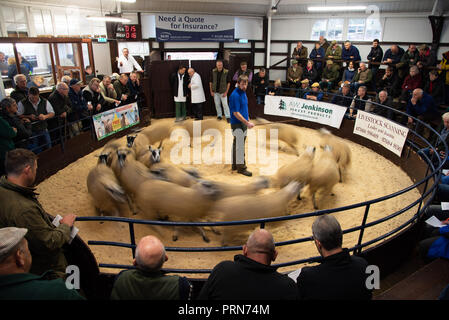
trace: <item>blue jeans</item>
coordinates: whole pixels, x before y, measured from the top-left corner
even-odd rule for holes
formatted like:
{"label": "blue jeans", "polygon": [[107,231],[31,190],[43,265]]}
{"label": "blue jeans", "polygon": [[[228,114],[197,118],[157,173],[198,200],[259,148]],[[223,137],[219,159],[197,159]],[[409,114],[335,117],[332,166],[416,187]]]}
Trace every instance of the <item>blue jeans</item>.
{"label": "blue jeans", "polygon": [[27,148],[37,154],[43,151],[52,147],[50,135],[48,131],[49,130],[43,130],[45,131],[34,132],[30,142]]}
{"label": "blue jeans", "polygon": [[256,96],[257,102],[258,105],[263,104],[264,104],[265,95],[261,96],[262,95],[258,95]]}

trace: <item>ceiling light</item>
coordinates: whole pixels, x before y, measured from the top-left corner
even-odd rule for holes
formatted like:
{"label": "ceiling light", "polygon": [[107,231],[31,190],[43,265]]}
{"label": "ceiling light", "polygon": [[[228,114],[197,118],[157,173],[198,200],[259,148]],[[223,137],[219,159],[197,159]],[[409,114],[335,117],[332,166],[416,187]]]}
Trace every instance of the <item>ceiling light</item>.
{"label": "ceiling light", "polygon": [[110,16],[87,16],[86,19],[94,21],[114,22],[127,23],[131,21],[130,19],[118,17]]}
{"label": "ceiling light", "polygon": [[137,1],[135,0],[119,0],[117,1],[128,3],[134,3]]}
{"label": "ceiling light", "polygon": [[308,7],[308,11],[316,12],[333,11],[362,11],[366,10],[367,7],[365,6],[323,6],[321,7]]}

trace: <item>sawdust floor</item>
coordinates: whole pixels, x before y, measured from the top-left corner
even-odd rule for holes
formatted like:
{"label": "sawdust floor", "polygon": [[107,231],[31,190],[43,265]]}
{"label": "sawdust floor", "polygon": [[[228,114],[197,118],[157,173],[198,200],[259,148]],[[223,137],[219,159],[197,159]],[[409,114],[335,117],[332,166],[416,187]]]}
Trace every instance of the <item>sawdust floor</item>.
{"label": "sawdust floor", "polygon": [[[334,186],[334,196],[318,196],[320,209],[339,207],[381,197],[410,186],[413,182],[404,171],[392,163],[369,149],[355,143],[348,141],[352,154],[352,165],[344,176],[344,182]],[[96,165],[98,150],[76,161],[47,179],[38,185],[39,200],[49,213],[63,215],[69,213],[73,213],[79,216],[95,216],[96,212],[86,186],[86,180],[89,170]],[[263,152],[258,152],[247,138],[247,155],[257,156],[247,163],[249,170],[253,172],[253,178],[249,178],[231,171],[230,162],[219,164],[180,164],[181,167],[194,167],[198,169],[203,178],[237,184],[246,184],[256,176],[271,174],[279,167],[294,160],[297,156],[282,151],[278,153],[277,166],[274,158],[267,162],[264,152],[269,152],[264,148],[260,148]],[[181,228],[178,242],[172,241],[172,227],[135,225],[136,241],[146,235],[152,234],[160,238],[167,247],[183,247],[220,246],[221,237],[206,229],[211,242],[205,244],[196,228]],[[211,269],[220,261],[232,259],[239,251],[193,253],[168,252],[169,259],[163,267],[169,268],[189,268]],[[130,239],[127,223],[101,222],[77,222],[80,237],[86,242],[90,240],[112,241],[129,243]],[[267,224],[266,228],[272,232],[276,242],[311,236],[311,227],[314,217],[306,218]],[[419,198],[419,193],[416,189],[399,197],[372,205],[369,212],[368,223],[390,214]],[[89,246],[99,263],[132,264],[131,249],[105,246]],[[318,255],[315,247],[312,242],[278,247],[279,253],[276,263],[288,262]],[[363,241],[368,241],[388,232],[411,218],[416,211],[415,207],[400,216],[365,230]],[[344,230],[361,224],[365,207],[341,212],[334,214]],[[300,152],[308,145],[315,145],[317,149],[316,157],[319,157],[319,139],[316,131],[306,128],[298,128]],[[293,200],[288,207],[288,213],[294,214],[314,211],[310,195],[305,187],[302,201]],[[357,243],[359,232],[344,235],[344,247],[352,247]],[[167,162],[170,157],[170,151],[176,142],[166,139],[161,157]],[[235,245],[243,244],[254,225],[249,225],[248,232],[235,239]],[[227,142],[222,145],[223,155],[232,144],[232,140],[223,139]],[[282,272],[292,271],[299,266],[293,266],[278,269]],[[191,277],[207,277],[207,274],[190,274]],[[157,120],[172,125],[173,119]],[[102,268],[104,272],[119,272],[119,270]],[[142,214],[131,217],[142,220]],[[126,144],[126,136],[118,140]],[[193,161],[193,147],[189,152]],[[130,211],[123,214],[131,218]],[[210,143],[205,141],[202,150]],[[262,192],[271,192],[275,189],[267,189]],[[223,128],[229,127],[223,120]],[[248,212],[248,220],[252,212]]]}

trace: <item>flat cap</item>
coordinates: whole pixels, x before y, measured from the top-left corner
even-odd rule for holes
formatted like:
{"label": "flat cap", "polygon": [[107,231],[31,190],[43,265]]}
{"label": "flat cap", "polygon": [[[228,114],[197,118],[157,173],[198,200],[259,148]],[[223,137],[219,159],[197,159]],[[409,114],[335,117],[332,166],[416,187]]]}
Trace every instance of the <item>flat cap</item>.
{"label": "flat cap", "polygon": [[8,227],[4,228],[0,228],[0,260],[6,257],[10,252],[24,237],[28,230],[24,228]]}
{"label": "flat cap", "polygon": [[311,86],[312,88],[316,87],[320,87],[319,83],[317,82],[313,83]]}
{"label": "flat cap", "polygon": [[298,61],[296,60],[291,60],[291,64],[294,65],[294,64],[298,64]]}
{"label": "flat cap", "polygon": [[309,83],[309,79],[305,79],[300,82],[302,83],[307,83],[308,84]]}
{"label": "flat cap", "polygon": [[75,78],[73,79],[71,79],[69,83],[70,86],[77,85],[82,85],[83,83],[82,81]]}

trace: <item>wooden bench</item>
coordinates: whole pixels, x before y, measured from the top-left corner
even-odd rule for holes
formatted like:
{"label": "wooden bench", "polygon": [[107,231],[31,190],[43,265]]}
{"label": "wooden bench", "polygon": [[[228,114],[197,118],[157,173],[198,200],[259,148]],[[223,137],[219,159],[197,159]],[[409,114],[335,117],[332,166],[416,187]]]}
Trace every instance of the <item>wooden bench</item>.
{"label": "wooden bench", "polygon": [[444,288],[449,284],[449,260],[443,259],[437,259],[426,265],[405,279],[399,282],[389,289],[382,293],[373,297],[373,300],[436,300],[439,296]]}

